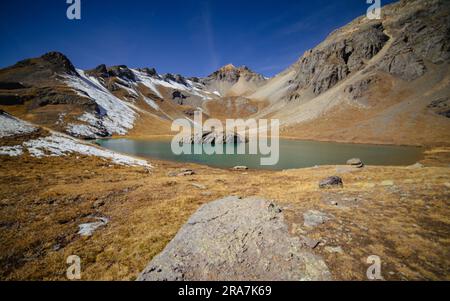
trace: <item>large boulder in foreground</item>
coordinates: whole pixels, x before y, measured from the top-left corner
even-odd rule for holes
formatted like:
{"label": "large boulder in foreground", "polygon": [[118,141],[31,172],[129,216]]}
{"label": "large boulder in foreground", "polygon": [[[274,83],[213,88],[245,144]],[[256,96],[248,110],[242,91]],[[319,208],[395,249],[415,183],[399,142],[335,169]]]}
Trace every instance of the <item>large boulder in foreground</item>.
{"label": "large boulder in foreground", "polygon": [[137,280],[144,281],[270,281],[331,280],[331,275],[325,263],[321,258],[302,248],[302,243],[299,238],[290,236],[282,211],[274,204],[266,200],[254,198],[242,199],[235,197],[228,197],[202,206],[189,220],[182,228],[176,236],[167,246],[164,251],[153,259]]}

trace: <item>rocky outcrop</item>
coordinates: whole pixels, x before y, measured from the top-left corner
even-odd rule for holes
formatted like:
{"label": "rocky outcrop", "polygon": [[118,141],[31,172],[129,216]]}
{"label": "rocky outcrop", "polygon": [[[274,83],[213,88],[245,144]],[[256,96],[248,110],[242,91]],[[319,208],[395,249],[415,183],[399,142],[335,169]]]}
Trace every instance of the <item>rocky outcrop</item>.
{"label": "rocky outcrop", "polygon": [[76,75],[78,74],[74,66],[68,58],[63,54],[59,52],[50,52],[45,54],[40,58],[47,62],[52,66],[54,71],[58,73],[64,73],[72,75]]}
{"label": "rocky outcrop", "polygon": [[235,133],[217,132],[204,132],[201,134],[195,134],[191,136],[185,137],[182,142],[185,144],[208,144],[212,145],[219,144],[232,144],[245,143],[247,142],[247,138]]}
{"label": "rocky outcrop", "polygon": [[236,197],[228,197],[203,206],[193,215],[164,250],[164,251],[153,259],[139,277],[139,281],[202,281],[206,280],[231,281],[291,281],[314,280],[331,280],[331,275],[324,261],[318,256],[312,253],[310,249],[303,248],[303,244],[299,237],[291,237],[281,209],[275,204],[265,200],[256,198],[240,199]]}
{"label": "rocky outcrop", "polygon": [[134,81],[136,80],[134,73],[126,66],[125,65],[121,65],[119,66],[115,66],[108,68],[108,73],[110,76],[114,76],[125,80]]}
{"label": "rocky outcrop", "polygon": [[393,18],[392,22],[388,24],[390,31],[392,31],[396,40],[383,59],[378,65],[379,69],[390,73],[395,76],[407,81],[412,81],[422,76],[427,70],[425,61],[435,64],[441,64],[450,60],[450,2],[441,0],[434,0],[432,1],[401,1],[398,5],[392,6],[386,12],[387,17]]}
{"label": "rocky outcrop", "polygon": [[105,64],[102,64],[91,70],[87,70],[86,73],[87,75],[92,76],[106,78],[110,76],[110,75],[108,72],[108,70]]}
{"label": "rocky outcrop", "polygon": [[172,99],[174,100],[176,99],[183,100],[187,98],[187,96],[186,96],[181,92],[177,90],[175,90],[172,94]]}
{"label": "rocky outcrop", "polygon": [[170,82],[170,81],[181,84],[181,85],[188,86],[188,84],[185,78],[181,75],[178,74],[174,75],[169,73],[162,76],[163,80]]}
{"label": "rocky outcrop", "polygon": [[376,85],[379,81],[378,77],[373,76],[371,77],[365,78],[354,83],[348,86],[344,89],[344,92],[348,94],[350,98],[354,100],[362,98],[366,95],[372,85]]}
{"label": "rocky outcrop", "polygon": [[329,177],[320,181],[319,186],[320,188],[324,189],[329,188],[333,188],[337,187],[338,188],[342,188],[343,186],[343,179],[337,176],[331,176],[333,177]]}
{"label": "rocky outcrop", "polygon": [[[395,77],[408,81],[414,80],[424,75],[427,70],[426,61],[435,64],[441,64],[450,60],[450,2],[442,0],[421,1],[419,0],[413,1],[409,0],[383,7],[383,19],[379,21],[371,21],[364,17],[360,17],[346,26],[334,32],[322,43],[315,48],[305,53],[290,69],[296,71],[296,74],[288,84],[289,88],[285,98],[290,101],[301,98],[306,90],[310,90],[316,95],[322,94],[353,74],[367,66],[368,62],[384,48],[389,40],[393,39],[393,42],[373,68],[392,74]],[[362,95],[356,91],[354,98],[358,98]],[[361,88],[366,88],[366,83],[362,83]],[[353,86],[347,88],[355,91]]]}
{"label": "rocky outcrop", "polygon": [[136,69],[141,72],[142,72],[147,75],[151,77],[155,77],[159,78],[159,76],[156,69],[154,68],[149,68],[145,67],[145,68]]}
{"label": "rocky outcrop", "polygon": [[326,91],[334,86],[353,72],[360,70],[365,66],[365,62],[375,56],[385,45],[389,38],[384,32],[384,26],[380,23],[369,23],[358,29],[358,31],[348,36],[335,38],[331,37],[314,49],[309,51],[295,64],[296,76],[291,82],[290,96],[287,97],[291,100],[298,98],[298,90],[312,89],[313,93],[318,95]]}

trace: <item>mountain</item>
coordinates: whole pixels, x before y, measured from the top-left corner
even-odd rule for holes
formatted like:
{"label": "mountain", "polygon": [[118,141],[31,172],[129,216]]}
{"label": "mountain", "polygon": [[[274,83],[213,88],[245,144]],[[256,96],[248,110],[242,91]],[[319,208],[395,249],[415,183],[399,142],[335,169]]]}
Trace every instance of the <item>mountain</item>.
{"label": "mountain", "polygon": [[299,60],[286,70],[269,81],[248,97],[255,100],[267,101],[271,104],[256,116],[278,118],[284,123],[283,135],[297,138],[354,142],[409,144],[446,144],[450,141],[449,120],[446,116],[450,106],[449,64],[450,60],[450,2],[441,0],[407,0],[386,6],[382,8],[383,20],[369,20],[364,16],[333,32],[318,46],[304,54]]}
{"label": "mountain", "polygon": [[67,57],[56,51],[39,57],[22,61],[10,67],[0,70],[0,109],[27,121],[82,138],[92,138],[116,135],[145,136],[170,134],[171,121],[177,118],[191,119],[195,110],[201,109],[206,116],[222,119],[231,118],[278,118],[282,124],[282,135],[294,138],[364,143],[427,145],[448,145],[450,138],[450,2],[443,0],[408,0],[382,7],[383,20],[369,20],[363,16],[334,31],[318,46],[308,51],[291,66],[273,78],[268,79],[244,66],[226,65],[205,78],[187,78],[177,74],[160,74],[151,67],[135,69],[122,65],[108,66],[102,64],[91,70],[76,69]]}
{"label": "mountain", "polygon": [[252,71],[247,66],[236,67],[232,64],[228,64],[210,75],[206,78],[202,80],[206,87],[210,91],[215,91],[217,95],[226,96],[241,96],[255,91],[267,81],[265,77]]}

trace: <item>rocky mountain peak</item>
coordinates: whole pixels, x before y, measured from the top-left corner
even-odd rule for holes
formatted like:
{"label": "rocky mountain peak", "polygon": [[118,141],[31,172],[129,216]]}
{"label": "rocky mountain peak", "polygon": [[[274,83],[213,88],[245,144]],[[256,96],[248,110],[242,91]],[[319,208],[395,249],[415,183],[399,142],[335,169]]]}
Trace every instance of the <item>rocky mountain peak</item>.
{"label": "rocky mountain peak", "polygon": [[263,79],[265,78],[261,75],[250,70],[247,66],[243,66],[237,67],[232,64],[229,64],[222,67],[210,75],[209,75],[207,79],[219,80],[223,80],[231,82],[237,82],[241,76],[247,76],[248,78],[248,75],[257,77]]}
{"label": "rocky mountain peak", "polygon": [[43,60],[51,64],[53,68],[57,71],[62,71],[62,72],[74,75],[77,74],[76,70],[74,66],[68,58],[63,54],[59,52],[50,52],[45,54],[40,58]]}
{"label": "rocky mountain peak", "polygon": [[236,69],[237,69],[234,65],[230,63],[231,64],[228,64],[219,69],[221,71],[227,72],[228,71],[232,71]]}
{"label": "rocky mountain peak", "polygon": [[105,78],[109,77],[108,71],[106,65],[104,64],[102,64],[91,70],[87,70],[86,73],[87,74],[91,76],[101,77]]}
{"label": "rocky mountain peak", "polygon": [[113,66],[107,69],[110,76],[113,76],[118,77],[122,79],[133,81],[135,81],[135,76],[134,74],[127,66],[123,65],[119,65],[117,66]]}
{"label": "rocky mountain peak", "polygon": [[141,72],[142,72],[151,77],[157,77],[158,75],[157,70],[155,68],[151,68],[145,67],[146,68],[142,68],[136,69]]}

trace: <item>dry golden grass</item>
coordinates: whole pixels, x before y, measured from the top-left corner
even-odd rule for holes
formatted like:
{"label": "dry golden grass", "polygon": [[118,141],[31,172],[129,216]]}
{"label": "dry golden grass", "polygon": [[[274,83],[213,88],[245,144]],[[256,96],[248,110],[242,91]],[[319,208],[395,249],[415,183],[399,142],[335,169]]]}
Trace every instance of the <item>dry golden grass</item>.
{"label": "dry golden grass", "polygon": [[[326,167],[279,172],[265,171],[238,172],[195,165],[155,161],[156,169],[149,175],[141,168],[115,166],[98,158],[74,157],[37,159],[24,156],[20,158],[0,157],[0,279],[7,280],[65,280],[66,259],[70,255],[79,255],[82,261],[83,280],[133,280],[152,258],[162,250],[192,214],[203,204],[228,195],[259,196],[274,200],[285,207],[285,214],[293,235],[306,235],[326,242],[313,251],[323,256],[336,279],[365,279],[366,257],[373,254],[382,256],[383,274],[386,279],[450,279],[449,267],[450,259],[449,253],[450,215],[448,203],[450,196],[450,173],[448,167],[429,167],[421,169],[410,169],[398,167],[371,167],[350,171],[343,167]],[[311,209],[323,210],[334,216],[332,221],[313,230],[303,229],[303,212]],[[77,233],[79,224],[92,221],[92,216],[106,216],[111,220],[107,226],[98,230],[89,238],[82,238]],[[318,181],[324,177],[339,174],[345,182],[344,190],[318,190]],[[193,168],[197,174],[191,177],[169,177],[168,173],[182,168]],[[341,246],[346,254],[340,255],[325,252],[325,246]],[[347,207],[331,206],[329,200],[335,200]],[[385,180],[394,180],[394,186],[380,185]],[[206,190],[195,188],[192,183],[206,185]],[[105,205],[94,208],[100,199]],[[61,250],[53,249],[59,243]]]}

